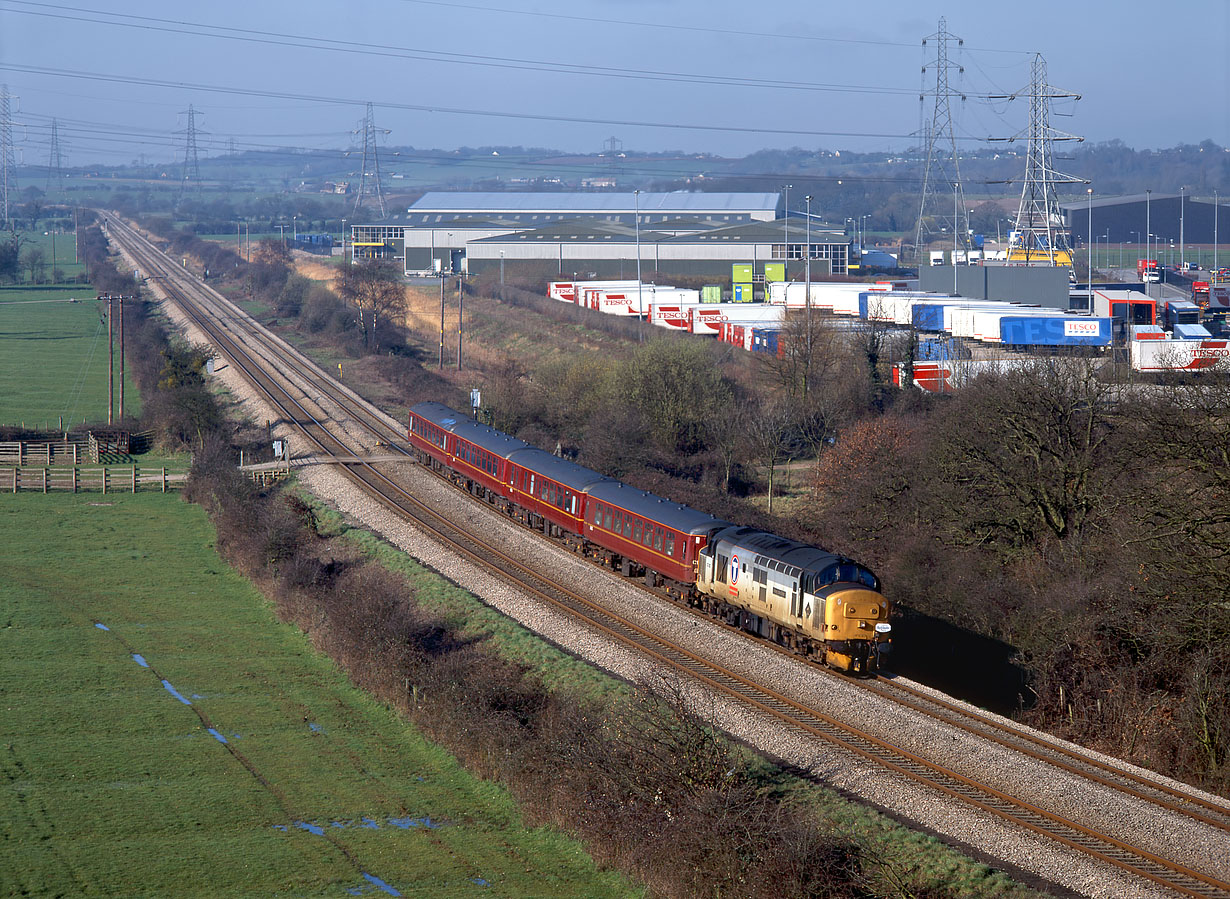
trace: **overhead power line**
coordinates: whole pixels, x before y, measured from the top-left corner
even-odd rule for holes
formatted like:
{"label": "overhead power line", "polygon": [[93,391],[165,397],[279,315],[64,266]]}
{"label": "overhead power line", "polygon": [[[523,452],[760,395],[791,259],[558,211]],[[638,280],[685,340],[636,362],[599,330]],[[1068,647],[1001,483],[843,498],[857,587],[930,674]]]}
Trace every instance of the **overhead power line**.
{"label": "overhead power line", "polygon": [[39,9],[12,8],[13,13],[63,20],[251,43],[433,62],[597,77],[768,89],[870,94],[902,95],[911,93],[908,89],[878,86],[837,84],[670,71],[634,69],[623,66],[614,67],[453,52],[345,40],[134,15],[77,7],[68,7],[25,0],[6,0],[11,4]]}
{"label": "overhead power line", "polygon": [[[580,22],[585,24],[619,25],[651,30],[678,31],[736,36],[740,38],[760,38],[809,42],[877,46],[914,49],[916,45],[911,43],[866,39],[813,35],[795,31],[787,32],[768,32],[740,29],[724,29],[715,27],[592,17],[570,14],[511,9],[500,7],[453,2],[449,0],[399,0],[404,3],[445,8],[452,12],[460,9],[517,16]],[[1002,48],[970,48],[982,52],[1022,54],[1028,52]]]}
{"label": "overhead power line", "polygon": [[[379,101],[374,104],[387,109],[450,115],[624,127],[632,127],[733,134],[738,133],[816,137],[836,137],[882,139],[912,139],[912,135],[902,133],[837,131],[792,128],[659,122],[629,119],[596,118],[496,110],[485,110],[417,104],[394,101]],[[365,107],[367,101],[353,99],[279,91],[169,81],[151,78],[115,75],[49,67],[0,63],[0,69],[31,74],[112,83],[140,85],[179,91],[192,90],[210,93],[298,101],[310,103]],[[984,138],[957,138],[974,142],[984,142]]]}

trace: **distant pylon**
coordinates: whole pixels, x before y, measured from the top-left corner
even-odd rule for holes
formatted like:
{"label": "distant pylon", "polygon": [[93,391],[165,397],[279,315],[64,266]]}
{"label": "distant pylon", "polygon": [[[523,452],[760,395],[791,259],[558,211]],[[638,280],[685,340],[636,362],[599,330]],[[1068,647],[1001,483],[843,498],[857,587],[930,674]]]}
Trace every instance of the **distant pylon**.
{"label": "distant pylon", "polygon": [[613,135],[604,141],[603,148],[608,168],[614,169],[618,168],[622,157],[623,141]]}
{"label": "distant pylon", "polygon": [[63,170],[63,154],[58,132],[58,119],[53,118],[51,124],[48,164],[47,185],[47,191],[51,190],[53,186],[59,189],[63,188],[64,175]]}
{"label": "distant pylon", "polygon": [[[936,58],[922,67],[924,82],[928,68],[934,68],[936,79],[934,90],[920,92],[920,104],[929,95],[934,94],[934,107],[930,123],[923,123],[923,135],[926,146],[926,158],[919,215],[916,228],[915,247],[917,258],[921,260],[926,243],[934,237],[950,228],[961,248],[968,249],[968,222],[959,167],[950,101],[951,91],[949,73],[954,68],[959,76],[964,68],[948,59],[948,42],[954,38],[961,47],[964,41],[946,32],[946,18],[940,18],[938,32],[923,39],[923,46],[934,39],[937,49]],[[938,192],[941,184],[955,192],[955,204],[947,189],[942,197]]]}
{"label": "distant pylon", "polygon": [[[386,204],[379,167],[377,140],[377,131],[374,121],[373,104],[369,101],[366,105],[366,113],[361,128],[363,135],[363,148],[360,181],[356,196],[354,208],[355,213],[362,207],[365,197],[374,197],[381,219],[387,215]],[[388,135],[389,130],[379,132]]]}
{"label": "distant pylon", "polygon": [[17,180],[12,137],[11,98],[6,85],[0,85],[0,206],[2,206],[2,218],[0,218],[0,227],[6,227],[11,221],[11,213],[16,204],[17,192]]}
{"label": "distant pylon", "polygon": [[[1089,183],[1083,179],[1059,172],[1054,168],[1052,145],[1055,141],[1084,141],[1081,137],[1056,130],[1050,126],[1051,102],[1056,99],[1080,99],[1080,95],[1056,90],[1047,84],[1046,62],[1040,54],[1035,54],[1029,91],[1030,103],[1027,161],[1022,193],[1014,228],[1015,236],[1010,244],[1009,259],[1027,262],[1046,260],[1050,265],[1072,265],[1071,247],[1059,207],[1056,184]],[[991,98],[1013,100],[1019,93]],[[996,139],[1012,141],[1020,137],[1020,133],[1012,137]]]}
{"label": "distant pylon", "polygon": [[197,144],[198,131],[195,121],[195,112],[194,105],[190,104],[187,111],[181,114],[187,115],[187,128],[176,132],[185,135],[185,153],[179,193],[176,202],[177,209],[182,202],[187,191],[189,182],[193,183],[198,194],[201,192],[201,183]]}

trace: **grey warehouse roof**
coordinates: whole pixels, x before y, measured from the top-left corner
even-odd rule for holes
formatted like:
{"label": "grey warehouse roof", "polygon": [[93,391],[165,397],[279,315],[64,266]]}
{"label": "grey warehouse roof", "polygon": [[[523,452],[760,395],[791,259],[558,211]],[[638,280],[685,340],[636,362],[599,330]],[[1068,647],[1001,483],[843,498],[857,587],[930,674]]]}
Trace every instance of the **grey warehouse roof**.
{"label": "grey warehouse roof", "polygon": [[638,199],[632,192],[456,192],[432,191],[426,193],[408,209],[409,213],[489,214],[493,211],[526,212],[633,212],[637,207],[645,213],[676,212],[700,213],[707,212],[753,211],[772,212],[777,209],[779,194],[767,192],[641,192]]}

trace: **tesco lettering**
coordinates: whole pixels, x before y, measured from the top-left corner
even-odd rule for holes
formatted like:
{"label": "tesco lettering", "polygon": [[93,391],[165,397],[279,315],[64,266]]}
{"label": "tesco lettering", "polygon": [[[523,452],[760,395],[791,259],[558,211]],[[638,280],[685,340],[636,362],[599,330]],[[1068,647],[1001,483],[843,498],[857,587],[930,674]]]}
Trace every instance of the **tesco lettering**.
{"label": "tesco lettering", "polygon": [[1064,321],[1064,335],[1067,337],[1081,337],[1088,336],[1095,337],[1099,336],[1099,323],[1095,321]]}

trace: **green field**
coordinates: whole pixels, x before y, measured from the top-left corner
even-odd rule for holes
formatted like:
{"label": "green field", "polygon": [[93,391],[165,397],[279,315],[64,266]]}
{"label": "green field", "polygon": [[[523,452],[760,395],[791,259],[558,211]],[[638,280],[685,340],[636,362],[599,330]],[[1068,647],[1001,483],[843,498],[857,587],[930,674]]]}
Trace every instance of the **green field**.
{"label": "green field", "polygon": [[[75,235],[70,232],[53,233],[45,228],[45,222],[37,231],[19,231],[22,242],[22,252],[35,247],[42,249],[46,263],[45,274],[48,279],[52,279],[53,265],[63,273],[63,283],[75,278],[79,274],[84,273],[85,267],[82,262],[74,262],[75,252]],[[22,280],[28,279],[28,273],[23,267],[21,273]],[[90,290],[88,286],[83,284],[81,289]]]}
{"label": "green field", "polygon": [[356,689],[293,628],[276,623],[266,602],[214,554],[213,533],[202,510],[170,496],[0,496],[0,768],[0,895],[258,896],[469,896],[616,896],[634,893],[619,876],[599,872],[578,845],[551,831],[524,828],[513,801],[497,786],[471,778],[447,755]]}
{"label": "green field", "polygon": [[[107,417],[107,389],[108,331],[93,288],[86,284],[70,288],[14,287],[0,289],[0,424],[43,429],[58,429],[61,417],[65,428],[86,422],[105,422]],[[137,416],[141,408],[139,395],[130,375],[125,380],[125,412]],[[119,348],[117,331],[115,358],[116,415],[118,411],[119,376],[118,371]]]}

